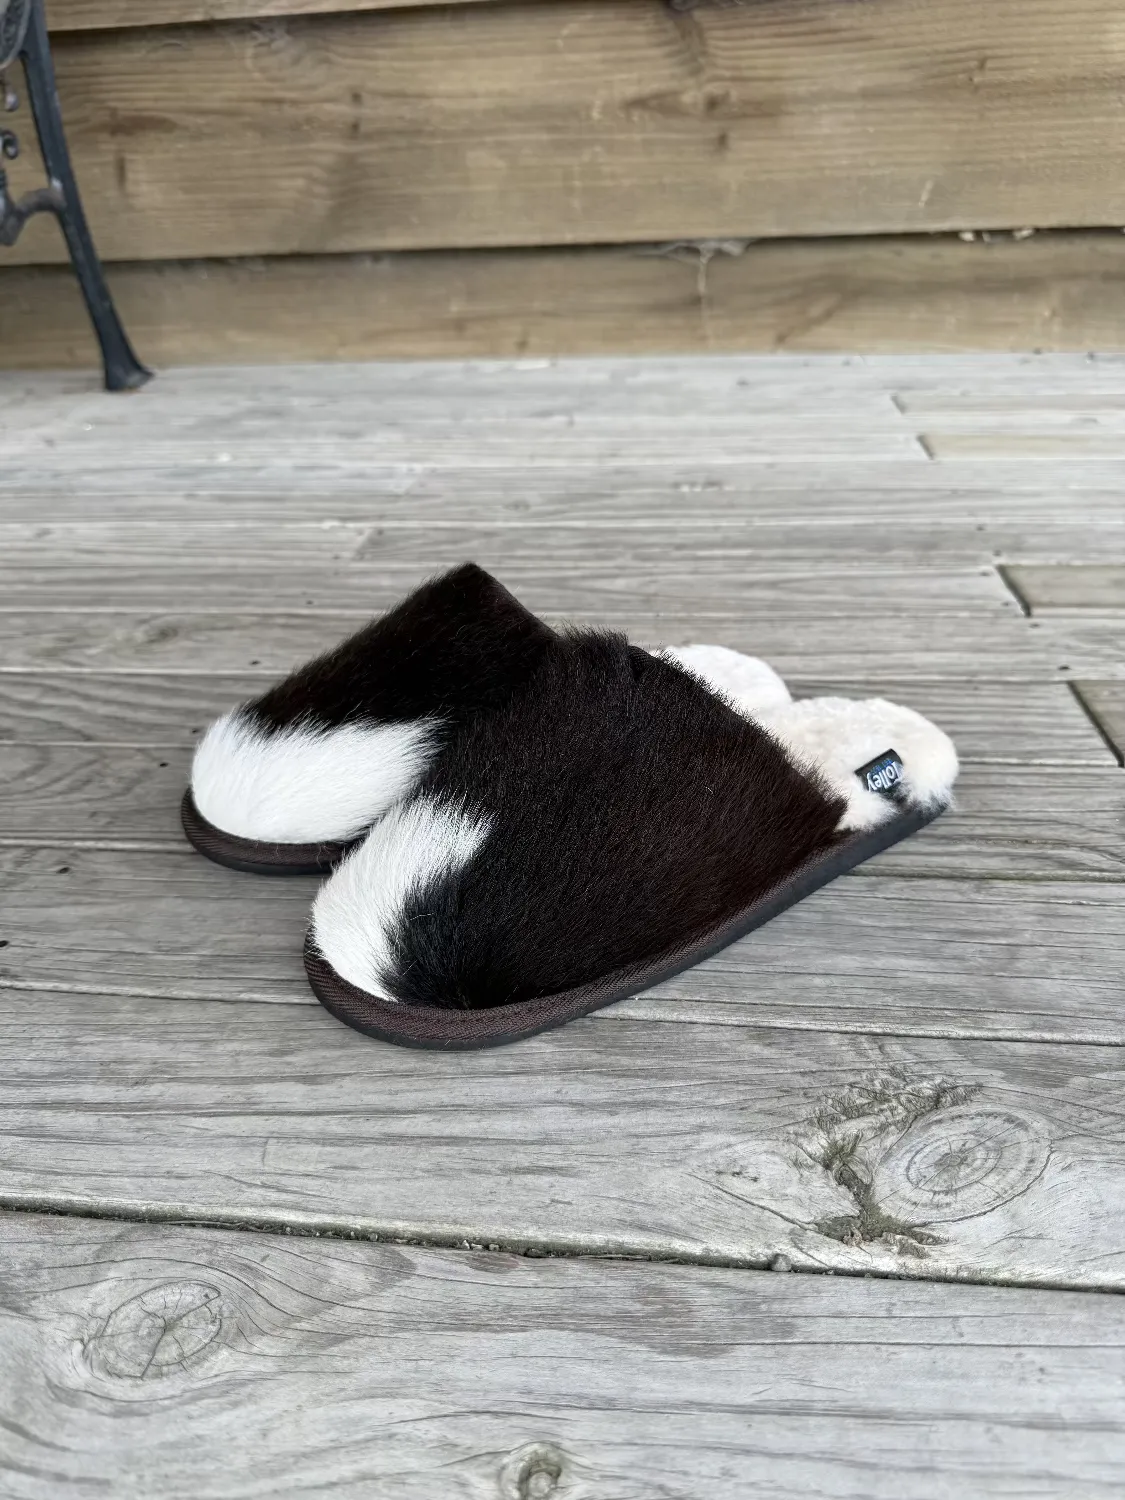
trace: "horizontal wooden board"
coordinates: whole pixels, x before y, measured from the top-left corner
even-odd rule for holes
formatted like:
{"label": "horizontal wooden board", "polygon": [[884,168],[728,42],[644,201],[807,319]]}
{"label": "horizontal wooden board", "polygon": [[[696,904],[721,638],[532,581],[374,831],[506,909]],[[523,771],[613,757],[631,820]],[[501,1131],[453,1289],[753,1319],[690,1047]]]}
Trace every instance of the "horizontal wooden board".
{"label": "horizontal wooden board", "polygon": [[1038,632],[1037,639],[1049,658],[1055,662],[1060,676],[1069,679],[1088,677],[1125,681],[1125,627],[1120,613],[1101,615],[1094,611],[1083,611],[1065,615],[1046,615],[1028,621],[1029,629]]}
{"label": "horizontal wooden board", "polygon": [[1119,461],[1125,457],[1125,431],[1073,430],[1032,430],[1006,429],[998,425],[994,431],[927,430],[920,435],[928,455],[936,459],[981,459],[1039,461]]}
{"label": "horizontal wooden board", "polygon": [[1122,1212],[1122,1048],[835,1035],[588,1019],[516,1046],[479,1053],[438,1055],[379,1045],[348,1030],[317,1007],[234,1005],[0,990],[0,1061],[5,1079],[5,1148],[0,1154],[0,1205],[325,1230],[593,1254],[626,1253],[763,1266],[782,1253],[796,1266],[934,1278],[1063,1284],[1106,1289],[1125,1287]]}
{"label": "horizontal wooden board", "polygon": [[[134,0],[48,0],[48,23],[52,33],[79,30],[102,29],[250,19],[262,22],[299,14],[321,14],[402,8],[414,5],[434,4],[437,0],[145,0],[141,5]],[[442,5],[466,3],[470,0],[439,0]]]}
{"label": "horizontal wooden board", "polygon": [[1114,1497],[1125,1456],[1125,1307],[1114,1296],[783,1275],[682,1266],[546,1259],[17,1214],[0,1218],[6,1325],[0,1360],[0,1417],[7,1433],[0,1474],[10,1500],[54,1500],[98,1485],[123,1500],[158,1494],[165,1500],[248,1500],[267,1494],[431,1500],[564,1494],[572,1500],[645,1500],[659,1492],[742,1500],[749,1486],[778,1500],[853,1500],[859,1484],[868,1500],[941,1500],[970,1483],[974,1500],[1057,1495],[1061,1473],[1072,1496]]}
{"label": "horizontal wooden board", "polygon": [[[1117,610],[1125,611],[1125,552],[1121,562],[1042,566],[1027,564],[1014,565],[1007,570],[1008,578],[1031,613],[1057,609],[1090,609],[1106,612]],[[1123,647],[1125,647],[1125,620],[1123,620]]]}
{"label": "horizontal wooden board", "polygon": [[[777,564],[855,564],[990,566],[1022,560],[1065,563],[1125,547],[1125,523],[1114,465],[927,464],[856,461],[803,464],[786,453],[759,463],[638,468],[573,464],[537,470],[430,468],[421,463],[368,469],[344,463],[302,471],[298,466],[208,466],[186,458],[129,480],[109,465],[53,464],[51,454],[37,454],[34,463],[7,458],[3,513],[14,520],[109,522],[131,517],[142,527],[157,507],[166,525],[192,530],[201,525],[259,526],[320,516],[392,529],[428,528],[438,552],[442,532],[505,528],[585,532],[571,543],[575,551],[605,529],[630,528],[639,536],[656,523],[673,531],[709,528],[719,543],[724,535],[736,535]],[[871,516],[893,511],[894,525],[873,529]]]}
{"label": "horizontal wooden board", "polygon": [[[436,466],[512,467],[522,462],[534,444],[536,461],[546,467],[573,462],[578,453],[583,463],[598,467],[616,460],[625,446],[654,467],[697,459],[721,464],[748,461],[771,462],[779,452],[827,460],[871,458],[926,463],[925,455],[914,436],[888,414],[846,416],[842,413],[744,415],[734,410],[711,416],[690,411],[676,422],[670,413],[634,413],[626,435],[622,424],[559,414],[553,422],[513,420],[505,414],[467,416],[458,422],[434,406],[428,422],[380,422],[370,408],[355,414],[345,463],[371,467],[411,466],[423,451]],[[173,464],[178,434],[132,429],[130,459],[134,483]],[[300,440],[301,460],[312,469],[331,470],[339,461],[340,431],[317,431],[311,422]],[[266,470],[285,461],[274,437],[232,430],[240,463]],[[197,458],[204,470],[221,470],[236,461],[232,446],[224,446],[221,425],[211,432],[198,425],[185,446],[209,445]],[[32,465],[41,456],[64,465],[70,454],[52,452],[59,437],[46,425],[40,434],[15,433],[11,441],[17,456]],[[86,441],[86,463],[121,466],[105,449],[113,432],[104,430]]]}
{"label": "horizontal wooden board", "polygon": [[[1120,834],[1104,833],[1094,851],[1079,851],[1056,831],[1056,850],[1037,855],[1013,849],[1006,856],[1013,880],[970,878],[973,817],[967,812],[963,832],[949,814],[947,846],[935,827],[896,859],[886,858],[801,904],[723,954],[606,1015],[729,1025],[766,1023],[787,1029],[1121,1042],[1125,1037],[1119,990],[1125,942],[1125,888],[1120,879]],[[157,809],[161,835],[150,842],[106,833],[77,844],[42,833],[22,845],[1,845],[0,986],[23,986],[48,992],[107,992],[182,999],[313,1004],[299,956],[316,882],[259,880],[213,867],[176,840],[174,799]],[[1108,827],[1121,825],[1121,794],[1101,781]],[[990,866],[1001,870],[1017,818],[1011,814]],[[1051,812],[1029,813],[1030,836],[1050,825]]]}
{"label": "horizontal wooden board", "polygon": [[1074,685],[1080,700],[1121,763],[1125,765],[1125,681],[1097,683],[1085,681]]}
{"label": "horizontal wooden board", "polygon": [[741,617],[751,629],[762,619],[854,617],[859,598],[874,617],[913,610],[920,616],[1019,617],[1019,609],[991,568],[909,567],[875,561],[838,566],[773,564],[746,533],[722,537],[681,528],[655,529],[647,535],[565,532],[557,552],[552,545],[558,533],[536,530],[430,536],[421,527],[415,534],[384,538],[350,556],[357,544],[341,539],[336,555],[302,557],[298,540],[283,559],[239,554],[237,533],[229,536],[231,550],[192,553],[190,538],[171,534],[149,553],[120,551],[110,545],[102,556],[33,543],[0,550],[0,609],[151,611],[156,608],[189,612],[307,610],[368,617],[384,610],[429,576],[470,559],[492,571],[534,611],[578,619],[651,612],[706,619],[711,615]]}
{"label": "horizontal wooden board", "polygon": [[[375,250],[926,231],[996,226],[1075,227],[1125,223],[1125,108],[1116,81],[1123,59],[1117,0],[1084,0],[1062,12],[1052,0],[951,0],[938,7],[882,0],[859,7],[828,0],[780,0],[678,13],[657,0],[531,0],[527,3],[426,8],[250,23],[61,36],[55,54],[68,131],[102,255],[111,260]],[[9,254],[17,262],[61,261],[65,256],[54,226],[37,221]],[[35,179],[30,156],[17,181]]]}
{"label": "horizontal wooden board", "polygon": [[0,673],[0,741],[39,744],[111,744],[178,747],[193,744],[208,723],[235,704],[260,694],[266,684],[258,673],[228,675],[72,673],[52,674]]}
{"label": "horizontal wooden board", "polygon": [[[795,349],[853,352],[908,350],[1125,348],[1125,241],[1118,233],[1045,233],[1028,240],[966,243],[955,237],[888,236],[729,243],[727,250],[703,246],[478,251],[288,257],[229,261],[118,263],[108,268],[111,288],[135,344],[155,367],[190,364],[434,357],[684,353]],[[98,355],[75,281],[67,268],[0,267],[0,368],[90,368]],[[1066,397],[1052,392],[1055,411]]]}
{"label": "horizontal wooden board", "polygon": [[[749,620],[738,605],[684,613],[654,605],[602,606],[581,615],[582,622],[623,630],[643,645],[682,644],[701,640],[764,656],[786,677],[811,676],[842,680],[862,674],[873,683],[907,681],[913,673],[931,678],[1042,682],[1064,676],[1055,660],[1066,649],[1075,676],[1116,675],[1116,642],[1084,630],[1081,648],[1070,652],[1070,638],[1044,640],[1042,650],[1022,619],[1005,615],[934,613],[910,617],[892,611],[873,613],[856,604],[853,614],[809,621],[795,639],[787,621],[759,617]],[[84,610],[41,612],[17,609],[0,612],[0,658],[6,670],[179,671],[237,673],[259,668],[264,677],[286,672],[356,629],[371,611],[362,609],[349,614],[293,610],[269,613],[216,609],[205,612],[111,611]],[[552,624],[576,617],[547,612]],[[876,658],[870,646],[874,639],[881,644]]]}
{"label": "horizontal wooden board", "polygon": [[[185,746],[193,744],[207,723],[236,703],[257,695],[265,685],[259,673],[240,674],[0,673],[0,741],[49,745],[107,743],[144,746]],[[882,695],[915,708],[940,724],[954,739],[963,763],[1105,767],[1107,747],[1071,692],[1062,684],[918,681],[876,684],[854,680],[834,683],[795,681],[789,685],[798,697],[837,693],[860,698]]]}
{"label": "horizontal wooden board", "polygon": [[[4,432],[5,449],[18,442],[41,449],[45,434],[79,444],[92,454],[112,431],[127,427],[139,438],[181,447],[220,437],[251,444],[270,431],[278,438],[298,424],[301,434],[315,445],[327,438],[346,446],[369,441],[387,427],[401,434],[410,425],[421,444],[446,428],[466,438],[469,420],[480,421],[486,431],[502,419],[549,430],[577,426],[600,430],[673,419],[691,432],[702,421],[718,430],[736,420],[750,426],[850,415],[868,431],[901,433],[915,428],[898,407],[893,386],[862,360],[803,357],[705,357],[644,360],[614,356],[557,361],[544,359],[317,363],[269,369],[188,368],[149,386],[137,402],[109,400],[96,382],[65,375],[4,375],[4,409],[16,424]],[[523,467],[534,469],[536,454],[524,453]]]}

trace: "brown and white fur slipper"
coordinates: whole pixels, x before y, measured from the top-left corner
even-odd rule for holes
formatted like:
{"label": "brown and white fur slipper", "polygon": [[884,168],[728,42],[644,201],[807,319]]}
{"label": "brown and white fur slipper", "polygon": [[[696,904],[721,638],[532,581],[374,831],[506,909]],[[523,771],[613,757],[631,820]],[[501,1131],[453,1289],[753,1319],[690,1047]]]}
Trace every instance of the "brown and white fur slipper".
{"label": "brown and white fur slipper", "polygon": [[920,715],[881,700],[814,699],[796,703],[770,669],[716,647],[650,654],[616,636],[588,632],[557,638],[535,669],[493,712],[466,720],[410,794],[398,801],[338,868],[316,899],[306,946],[306,968],[313,990],[329,1010],[359,1031],[404,1045],[445,1049],[475,1048],[507,1042],[556,1026],[651,986],[723,947],[855,865],[920,829],[949,804],[958,761],[950,739]]}
{"label": "brown and white fur slipper", "polygon": [[254,700],[239,706],[211,725],[198,747],[181,810],[184,832],[198,850],[221,865],[261,874],[309,874],[329,871],[380,816],[418,785],[460,725],[500,703],[531,674],[557,637],[489,574],[468,563],[420,587],[394,609]]}

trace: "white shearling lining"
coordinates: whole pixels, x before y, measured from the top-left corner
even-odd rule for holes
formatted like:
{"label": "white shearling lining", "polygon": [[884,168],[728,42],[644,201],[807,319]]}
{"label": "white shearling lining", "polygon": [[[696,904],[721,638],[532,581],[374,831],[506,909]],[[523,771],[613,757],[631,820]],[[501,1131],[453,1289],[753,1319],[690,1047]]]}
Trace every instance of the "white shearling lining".
{"label": "white shearling lining", "polygon": [[385,976],[394,969],[391,936],[408,899],[423,889],[431,880],[462,868],[488,835],[489,823],[484,817],[471,817],[463,809],[441,805],[426,796],[392,809],[340,865],[318,895],[312,910],[312,932],[319,950],[341,977],[369,993],[388,1000]]}
{"label": "white shearling lining", "polygon": [[939,728],[913,710],[880,699],[858,700],[830,697],[793,701],[784,680],[765,662],[722,646],[691,645],[655,653],[684,667],[743,714],[768,728],[802,769],[816,771],[848,804],[838,826],[841,831],[871,828],[895,816],[899,804],[865,787],[856,774],[860,768],[891,748],[901,757],[905,771],[900,791],[906,804],[930,810],[950,802],[959,762],[952,742]]}
{"label": "white shearling lining", "polygon": [[361,832],[417,784],[433,756],[436,736],[434,720],[379,725],[348,724],[327,730],[304,724],[267,733],[237,708],[212,724],[198,747],[193,762],[191,788],[197,811],[214,826],[236,836],[259,841],[296,844],[346,840]]}
{"label": "white shearling lining", "polygon": [[776,737],[800,766],[816,770],[835,792],[847,799],[847,808],[838,825],[840,831],[870,828],[895,816],[899,804],[867,788],[856,775],[857,770],[889,749],[896,751],[904,766],[901,794],[907,805],[931,810],[949,803],[958,770],[957,752],[946,734],[917,712],[881,699],[859,700],[827,697],[800,700],[753,716]]}
{"label": "white shearling lining", "polygon": [[792,702],[791,695],[780,675],[764,661],[722,646],[694,644],[683,647],[666,647],[656,654],[685,668],[710,688],[723,696],[741,713],[751,715]]}

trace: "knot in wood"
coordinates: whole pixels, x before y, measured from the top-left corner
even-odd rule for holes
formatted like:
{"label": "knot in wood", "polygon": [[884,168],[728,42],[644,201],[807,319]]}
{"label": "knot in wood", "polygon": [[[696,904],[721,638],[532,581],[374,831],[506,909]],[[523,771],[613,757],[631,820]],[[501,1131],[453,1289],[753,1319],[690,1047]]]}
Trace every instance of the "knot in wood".
{"label": "knot in wood", "polygon": [[502,1500],[550,1500],[560,1494],[560,1485],[564,1477],[565,1457],[561,1449],[551,1443],[531,1443],[514,1450],[508,1457],[501,1470],[499,1494]]}
{"label": "knot in wood", "polygon": [[990,1212],[1022,1194],[1041,1176],[1051,1153],[1044,1128],[1014,1111],[970,1104],[942,1110],[915,1121],[877,1161],[872,1185],[874,1196],[884,1212],[915,1224],[950,1222]]}
{"label": "knot in wood", "polygon": [[202,1282],[180,1281],[158,1284],[137,1294],[118,1306],[88,1343],[87,1353],[92,1365],[110,1375],[124,1379],[147,1380],[162,1378],[184,1367],[216,1338],[221,1326],[221,1300],[218,1288]]}

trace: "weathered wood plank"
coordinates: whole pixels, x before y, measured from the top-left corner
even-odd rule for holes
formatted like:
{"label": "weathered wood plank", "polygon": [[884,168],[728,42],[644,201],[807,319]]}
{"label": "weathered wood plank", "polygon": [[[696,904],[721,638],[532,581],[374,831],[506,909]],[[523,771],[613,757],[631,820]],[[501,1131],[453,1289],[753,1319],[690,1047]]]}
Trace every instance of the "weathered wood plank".
{"label": "weathered wood plank", "polygon": [[[101,673],[24,674],[0,672],[0,742],[21,742],[37,744],[104,744],[158,746],[191,746],[208,723],[231,706],[263,692],[265,684],[260,675],[125,674]],[[1049,736],[1055,695],[1042,704],[1042,719],[1032,706],[1030,715]],[[1068,739],[1066,729],[1063,740],[1050,739],[1049,745],[1071,744],[1079,757],[1085,748],[1078,732]],[[1030,721],[1026,727],[1035,744],[1042,743]],[[1077,704],[1072,700],[1075,712],[1082,716]],[[1024,688],[1016,694],[1022,703]]]}
{"label": "weathered wood plank", "polygon": [[1041,461],[1094,461],[1125,458],[1125,432],[1080,429],[1051,431],[998,428],[992,431],[962,431],[929,429],[921,433],[921,440],[930,456],[939,460],[979,459]]}
{"label": "weathered wood plank", "polygon": [[[263,690],[263,678],[257,671],[241,675],[70,673],[0,673],[0,742],[190,746],[212,718]],[[797,681],[790,684],[797,697],[837,692],[852,697],[885,696],[918,709],[942,725],[954,739],[964,763],[1102,767],[1108,763],[1106,746],[1070,691],[1063,684],[929,682],[877,683],[852,680],[834,683]]]}
{"label": "weathered wood plank", "polygon": [[351,445],[383,426],[415,425],[420,446],[437,430],[453,429],[468,440],[470,422],[526,421],[547,429],[571,426],[572,416],[592,424],[675,419],[689,429],[702,420],[722,425],[845,416],[886,431],[912,430],[883,380],[861,360],[715,357],[646,359],[600,357],[577,360],[439,360],[307,365],[278,369],[201,367],[179,370],[147,390],[144,403],[124,408],[81,377],[63,374],[4,374],[4,384],[11,389],[9,415],[19,414],[18,440],[30,422],[36,434],[72,440],[86,457],[115,430],[127,429],[145,444],[195,445],[199,454],[213,454],[219,437],[260,444],[265,434],[294,441],[294,426],[303,438]]}
{"label": "weathered wood plank", "polygon": [[[1122,55],[1116,0],[1086,0],[1063,15],[1051,0],[960,0],[921,9],[909,0],[879,0],[877,14],[830,0],[778,1],[677,14],[655,0],[556,0],[538,3],[430,8],[169,30],[111,32],[59,38],[57,61],[64,113],[99,244],[108,260],[720,237],[927,231],[980,226],[1098,226],[1125,222],[1123,107],[1115,77]],[[10,255],[21,261],[60,261],[64,251],[49,226],[33,224]]]}
{"label": "weathered wood plank", "polygon": [[[786,677],[903,682],[915,674],[933,679],[1042,682],[1065,676],[1059,668],[1067,658],[1075,676],[1118,675],[1117,642],[1085,627],[1041,637],[1018,615],[932,611],[921,614],[865,611],[857,598],[854,614],[810,620],[802,614],[799,637],[792,630],[796,612],[785,619],[749,614],[738,601],[683,612],[653,604],[602,606],[582,613],[581,622],[621,629],[642,644],[682,644],[703,640],[764,656]],[[257,668],[266,677],[284,672],[352,632],[371,610],[348,614],[298,609],[250,613],[228,608],[206,611],[38,611],[17,609],[0,612],[0,659],[4,670],[171,671],[241,673]],[[543,615],[554,624],[576,617],[548,610]],[[386,590],[389,597],[370,601],[373,607],[389,604],[401,591]]]}
{"label": "weathered wood plank", "polygon": [[[956,833],[943,864],[937,828],[898,858],[870,864],[862,875],[840,881],[718,957],[611,1013],[659,1019],[894,1034],[947,1035],[1118,1042],[1125,1040],[1121,1003],[1125,894],[1121,880],[1083,881],[1082,870],[1120,874],[1120,836],[1104,835],[1097,850],[1078,853],[1060,881],[1059,855],[1041,856],[1039,879],[932,879],[935,870],[966,873],[965,836]],[[1,845],[0,985],[185,999],[312,1004],[299,955],[316,881],[259,881],[210,866],[175,841],[175,806],[161,803],[161,838],[150,843],[119,836],[43,848],[46,834],[23,846]],[[1035,867],[1035,855],[1008,855],[1022,878]],[[1004,868],[1003,845],[992,868]]]}
{"label": "weathered wood plank", "polygon": [[[151,516],[143,520],[56,523],[10,522],[0,519],[0,572],[6,573],[0,596],[6,600],[21,576],[56,567],[87,571],[92,578],[112,569],[134,568],[141,577],[145,570],[222,566],[236,571],[304,563],[315,569],[349,560],[370,537],[370,525],[326,519],[310,523],[294,519],[237,524],[204,521],[188,527]],[[425,574],[424,547],[419,536],[419,571]]]}
{"label": "weathered wood plank", "polygon": [[829,1035],[776,1030],[591,1020],[491,1053],[438,1056],[373,1044],[313,1007],[154,1003],[138,999],[2,991],[0,1007],[6,1146],[0,1153],[0,1204],[328,1229],[457,1243],[464,1239],[584,1253],[630,1253],[764,1265],[782,1253],[798,1266],[945,1278],[1116,1288],[1125,1285],[1121,1232],[1122,1049]]}
{"label": "weathered wood plank", "polygon": [[1125,765],[1125,682],[1109,682],[1101,683],[1084,681],[1074,684],[1076,692],[1110,747],[1114,750],[1119,761]]}
{"label": "weathered wood plank", "polygon": [[1006,570],[1009,579],[1032,614],[1053,609],[1088,609],[1106,612],[1125,609],[1125,560],[1119,563],[1039,566],[1025,563],[1012,566]]}
{"label": "weathered wood plank", "polygon": [[874,614],[961,615],[978,618],[1019,616],[1019,607],[992,568],[885,564],[879,559],[834,566],[828,560],[787,567],[763,556],[752,535],[654,527],[649,533],[572,532],[558,539],[551,531],[512,529],[491,535],[455,532],[382,535],[351,558],[352,540],[303,557],[300,533],[288,539],[279,531],[270,555],[260,558],[233,531],[224,550],[217,538],[166,530],[149,551],[123,552],[111,543],[99,557],[95,540],[85,549],[33,542],[0,547],[0,596],[6,609],[147,611],[157,608],[190,612],[297,609],[370,616],[386,608],[432,574],[470,559],[493,571],[535,611],[577,618],[635,612],[738,616],[752,626],[758,619],[855,615],[858,598]]}
{"label": "weathered wood plank", "polygon": [[[298,14],[322,14],[405,8],[416,5],[434,4],[437,0],[145,0],[142,5],[133,0],[48,0],[48,22],[52,33],[74,31],[251,19],[261,21]],[[440,0],[441,5],[467,3],[472,0]]]}
{"label": "weathered wood plank", "polygon": [[[617,392],[632,391],[638,400],[661,390],[674,397],[677,384],[697,399],[739,399],[771,411],[786,403],[799,406],[845,392],[891,396],[896,409],[913,420],[919,408],[946,407],[953,400],[1040,407],[1054,394],[1084,410],[1118,409],[1125,394],[1125,356],[1056,354],[875,355],[790,353],[622,357],[606,356],[571,358],[432,359],[379,362],[304,363],[183,368],[147,388],[134,413],[212,402],[216,409],[279,416],[279,405],[298,411],[303,397],[311,414],[331,408],[334,402],[370,398],[456,401],[475,392],[506,403],[537,397],[541,401],[588,397],[590,407],[600,407]],[[27,414],[81,404],[81,414],[125,415],[97,383],[76,373],[0,371],[0,406]]]}
{"label": "weathered wood plank", "polygon": [[[727,251],[708,246],[547,249],[285,257],[231,261],[118,263],[109,267],[110,284],[134,342],[155,365],[437,357],[695,353],[790,349],[856,353],[918,349],[1108,349],[1125,347],[1125,245],[1117,233],[1043,233],[1030,240],[967,244],[956,237],[852,236],[819,240],[731,241]],[[94,368],[98,355],[76,284],[67,267],[0,269],[0,369]],[[1037,403],[1048,412],[1068,407],[1065,394]]]}
{"label": "weathered wood plank", "polygon": [[[675,423],[670,414],[637,412],[615,424],[559,412],[549,421],[514,422],[508,414],[467,413],[460,423],[434,409],[429,424],[416,421],[381,424],[371,410],[356,415],[346,463],[376,466],[409,465],[424,455],[437,466],[465,463],[484,468],[514,466],[532,451],[543,466],[572,462],[577,455],[591,467],[615,461],[631,449],[641,461],[657,466],[695,460],[715,463],[768,462],[787,451],[813,459],[878,458],[925,462],[925,455],[914,437],[893,413],[865,416],[814,412],[807,416],[694,413]],[[219,422],[212,431],[199,421],[183,444],[175,434],[130,430],[133,483],[152,471],[170,468],[187,447],[205,472],[232,464],[234,455]],[[280,445],[276,431],[257,435],[238,434],[240,463],[267,470],[299,459],[312,468],[330,470],[338,464],[341,433],[329,421],[316,430],[309,424]],[[111,447],[115,434],[104,430],[73,455],[58,451],[59,430],[54,422],[42,435],[16,435],[16,456],[33,463],[40,454],[61,470],[67,463],[121,467]]]}
{"label": "weathered wood plank", "polygon": [[0,457],[91,476],[101,470],[121,488],[121,444],[129,443],[131,485],[159,484],[172,471],[206,485],[209,476],[225,481],[251,466],[279,487],[291,470],[335,486],[350,473],[370,486],[373,472],[391,470],[399,487],[422,468],[509,469],[527,485],[529,465],[636,463],[642,467],[775,460],[779,457],[898,459],[926,468],[925,454],[889,394],[862,372],[842,380],[831,366],[822,373],[796,363],[790,380],[780,371],[771,391],[765,369],[731,360],[666,361],[652,369],[635,361],[596,360],[558,366],[415,364],[302,368],[260,381],[256,372],[231,381],[229,372],[179,372],[142,403],[117,403],[59,380],[17,378],[0,444]]}
{"label": "weathered wood plank", "polygon": [[[18,459],[6,471],[4,513],[14,519],[113,521],[132,516],[143,522],[157,506],[168,527],[258,523],[319,515],[334,521],[361,521],[384,530],[426,528],[437,550],[446,531],[541,527],[572,535],[568,552],[595,545],[598,532],[628,528],[639,537],[651,526],[739,535],[778,564],[824,563],[826,555],[850,564],[986,566],[1022,560],[1065,563],[1125,547],[1125,523],[1118,490],[1108,487],[1121,470],[1112,466],[965,465],[841,462],[831,465],[763,461],[760,465],[649,470],[568,466],[539,470],[463,470],[405,465],[386,470],[272,468],[223,469],[220,483],[205,465],[169,466],[179,480],[170,484],[168,471],[149,470],[133,489],[109,468],[52,470],[49,457],[37,456],[34,468]],[[894,526],[873,528],[871,517],[893,512]],[[1091,470],[1092,488],[1079,482]],[[1027,482],[1039,470],[1045,482]]]}
{"label": "weathered wood plank", "polygon": [[1065,678],[1102,677],[1113,680],[1125,679],[1125,621],[1120,613],[1102,616],[1092,610],[1069,614],[1047,614],[1027,622],[1047,656],[1055,662],[1060,676]]}
{"label": "weathered wood plank", "polygon": [[975,1500],[1018,1494],[1057,1498],[1063,1473],[1071,1496],[1114,1497],[1125,1452],[1125,1308],[1110,1295],[796,1276],[670,1265],[545,1259],[18,1214],[0,1218],[6,1308],[0,1398],[7,1439],[0,1470],[10,1500],[53,1500],[100,1485],[122,1500],[245,1500],[267,1494],[395,1496],[395,1500],[465,1499],[553,1492],[584,1500],[672,1493],[742,1500],[748,1485],[779,1500],[852,1500],[859,1484],[869,1500],[941,1500],[970,1486]]}

